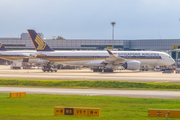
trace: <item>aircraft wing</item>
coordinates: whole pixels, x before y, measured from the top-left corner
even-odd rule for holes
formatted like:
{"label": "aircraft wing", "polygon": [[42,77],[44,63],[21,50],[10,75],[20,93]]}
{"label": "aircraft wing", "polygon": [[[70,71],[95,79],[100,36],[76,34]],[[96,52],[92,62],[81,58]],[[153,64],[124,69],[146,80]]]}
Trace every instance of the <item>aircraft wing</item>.
{"label": "aircraft wing", "polygon": [[40,57],[41,56],[47,56],[47,55],[40,53],[33,53],[35,54],[29,53],[21,53],[25,56],[29,56],[29,58],[35,57],[36,58]]}
{"label": "aircraft wing", "polygon": [[29,53],[20,53],[25,56],[34,57],[35,54]]}
{"label": "aircraft wing", "polygon": [[124,64],[126,61],[126,59],[119,57],[114,55],[111,51],[107,50],[107,51],[109,54],[110,55],[109,58],[108,57],[105,61],[105,63],[118,64]]}

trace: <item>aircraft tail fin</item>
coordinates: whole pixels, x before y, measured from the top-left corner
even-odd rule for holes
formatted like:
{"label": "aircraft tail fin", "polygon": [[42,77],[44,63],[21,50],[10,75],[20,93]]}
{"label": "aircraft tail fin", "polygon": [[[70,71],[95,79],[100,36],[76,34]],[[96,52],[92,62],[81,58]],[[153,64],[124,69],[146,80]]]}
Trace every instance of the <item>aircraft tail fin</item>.
{"label": "aircraft tail fin", "polygon": [[51,49],[41,38],[34,30],[27,30],[31,39],[36,51],[55,51]]}
{"label": "aircraft tail fin", "polygon": [[0,42],[0,51],[7,51],[7,50]]}

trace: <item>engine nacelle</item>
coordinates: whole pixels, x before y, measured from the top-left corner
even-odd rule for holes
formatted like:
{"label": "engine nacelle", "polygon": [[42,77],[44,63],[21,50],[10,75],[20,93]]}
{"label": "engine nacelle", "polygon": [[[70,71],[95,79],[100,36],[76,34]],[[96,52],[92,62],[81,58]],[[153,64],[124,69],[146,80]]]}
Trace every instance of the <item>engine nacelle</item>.
{"label": "engine nacelle", "polygon": [[140,69],[140,65],[141,65],[140,61],[132,60],[133,61],[129,61],[122,65],[125,69],[130,70],[136,70]]}

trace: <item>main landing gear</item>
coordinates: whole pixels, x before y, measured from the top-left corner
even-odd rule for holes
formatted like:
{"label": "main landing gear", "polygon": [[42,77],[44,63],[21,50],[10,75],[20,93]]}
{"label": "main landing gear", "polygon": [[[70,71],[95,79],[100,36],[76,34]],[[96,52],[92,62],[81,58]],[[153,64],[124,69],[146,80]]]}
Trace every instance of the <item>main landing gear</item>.
{"label": "main landing gear", "polygon": [[102,69],[93,69],[93,72],[102,72]]}
{"label": "main landing gear", "polygon": [[104,69],[104,73],[105,72],[113,73],[113,69]]}
{"label": "main landing gear", "polygon": [[[103,69],[100,69],[97,68],[93,69],[93,72],[103,72]],[[104,72],[108,73],[106,72],[112,73],[113,71],[113,69],[104,69]]]}
{"label": "main landing gear", "polygon": [[43,66],[42,70],[44,71],[42,72],[47,72],[45,71],[50,72],[57,72],[57,69],[53,68],[52,67],[49,61],[47,64]]}

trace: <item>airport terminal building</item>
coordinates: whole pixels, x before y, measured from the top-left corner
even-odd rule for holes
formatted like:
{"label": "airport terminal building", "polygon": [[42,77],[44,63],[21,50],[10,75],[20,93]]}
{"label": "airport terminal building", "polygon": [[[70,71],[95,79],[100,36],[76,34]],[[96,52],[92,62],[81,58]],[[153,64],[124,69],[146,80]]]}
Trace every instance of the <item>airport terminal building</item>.
{"label": "airport terminal building", "polygon": [[[131,51],[144,50],[161,51],[165,51],[172,55],[173,58],[177,56],[175,54],[173,57],[173,50],[171,53],[172,47],[172,46],[176,46],[180,45],[180,39],[151,39],[131,40],[114,40],[114,42],[111,40],[104,40],[100,39],[96,40],[86,39],[74,39],[58,40],[48,39],[44,39],[44,40],[49,46],[55,50],[103,50],[107,48],[112,46],[112,41],[114,44],[114,48],[117,50],[122,50],[126,51],[133,50]],[[32,43],[28,33],[22,33],[20,38],[0,38],[0,42],[9,50],[34,50],[34,48],[33,43]],[[42,33],[38,33],[41,38],[44,38],[44,35]]]}

